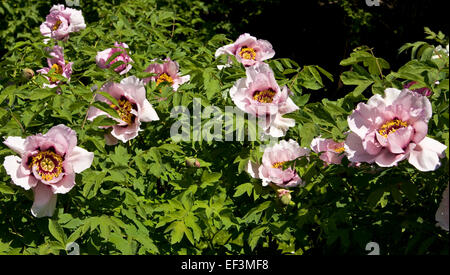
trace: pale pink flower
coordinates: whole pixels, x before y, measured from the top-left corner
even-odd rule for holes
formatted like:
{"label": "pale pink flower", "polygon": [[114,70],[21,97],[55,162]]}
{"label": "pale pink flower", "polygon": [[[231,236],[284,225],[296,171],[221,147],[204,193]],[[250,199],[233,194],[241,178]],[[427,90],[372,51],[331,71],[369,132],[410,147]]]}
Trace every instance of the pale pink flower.
{"label": "pale pink flower", "polygon": [[409,88],[413,85],[417,83],[416,81],[412,81],[406,84],[405,84],[403,88],[409,90],[414,93],[419,94],[417,95],[427,96],[427,97],[431,95],[432,93],[432,92],[429,88],[425,87],[411,90]]}
{"label": "pale pink flower", "polygon": [[447,231],[449,231],[449,185],[447,185],[447,187],[443,193],[441,202],[439,207],[435,215],[435,218],[441,228]]}
{"label": "pale pink flower", "polygon": [[444,156],[446,146],[435,140],[426,136],[428,131],[428,122],[432,115],[432,109],[430,101],[424,96],[416,96],[408,90],[401,91],[393,88],[385,89],[385,98],[378,94],[371,97],[367,103],[359,103],[348,119],[350,131],[345,142],[345,149],[348,154],[348,159],[353,162],[362,162],[375,163],[383,167],[388,167],[396,165],[404,159],[408,159],[409,163],[421,171],[431,171],[437,169],[440,165],[439,158]]}
{"label": "pale pink flower", "polygon": [[75,174],[80,173],[91,166],[93,160],[94,154],[83,149],[77,146],[77,139],[76,132],[63,124],[53,127],[45,134],[39,134],[30,136],[25,139],[15,136],[7,138],[3,143],[21,156],[6,156],[3,165],[7,173],[11,178],[13,183],[27,190],[32,189],[34,193],[34,201],[31,211],[35,217],[52,216],[55,209],[57,197],[58,193],[63,194],[69,192],[75,184]]}
{"label": "pale pink flower", "polygon": [[320,153],[319,158],[325,162],[325,164],[340,164],[345,154],[344,142],[335,142],[334,140],[317,137],[313,139],[310,145],[312,150],[316,153]]}
{"label": "pale pink flower", "polygon": [[47,47],[46,49],[53,58],[47,58],[48,67],[45,67],[37,71],[38,73],[43,74],[48,74],[51,69],[54,69],[54,72],[49,76],[44,76],[49,82],[49,84],[43,84],[44,87],[48,87],[52,88],[58,86],[61,81],[56,78],[55,75],[60,75],[66,78],[69,83],[72,72],[72,66],[73,62],[69,62],[65,61],[64,57],[63,48],[59,46],[54,46],[51,50]]}
{"label": "pale pink flower", "polygon": [[259,121],[264,130],[265,134],[275,137],[280,137],[285,135],[287,130],[295,125],[295,119],[283,118],[282,115],[293,112],[299,109],[289,96],[291,93],[287,86],[280,88],[275,79],[274,74],[270,67],[265,63],[261,63],[246,69],[246,78],[239,79],[230,90],[230,97],[240,110],[258,117],[263,120]]}
{"label": "pale pink flower", "polygon": [[[276,54],[272,47],[271,43],[265,40],[257,39],[249,34],[244,32],[234,43],[218,48],[215,54],[216,58],[224,54],[235,56],[237,60],[241,63],[246,67],[255,65],[265,60],[272,58]],[[229,58],[228,65],[231,61]]]}
{"label": "pale pink flower", "polygon": [[141,130],[140,128],[141,122],[148,122],[160,119],[157,114],[149,102],[146,97],[146,91],[143,82],[134,76],[131,76],[124,79],[119,83],[109,82],[103,86],[101,90],[109,94],[118,101],[119,106],[115,105],[102,95],[98,94],[94,97],[97,101],[101,101],[106,103],[116,110],[120,117],[120,119],[113,117],[105,112],[94,107],[90,107],[88,111],[88,119],[91,121],[102,114],[112,118],[118,122],[117,125],[104,127],[105,128],[112,127],[111,135],[105,135],[107,143],[111,145],[117,143],[117,139],[125,142],[136,137]]}
{"label": "pale pink flower", "polygon": [[65,8],[65,6],[61,4],[55,5],[50,9],[50,13],[46,16],[46,21],[42,23],[40,27],[40,31],[43,36],[52,38],[53,39],[67,41],[70,33],[79,31],[86,28],[85,22],[81,11],[75,9],[69,8]]}
{"label": "pale pink flower", "polygon": [[[131,58],[127,53],[128,45],[124,43],[119,43],[115,42],[113,48],[109,48],[105,50],[97,52],[96,59],[96,63],[100,68],[104,69],[108,68],[116,62],[121,61],[124,62],[113,70],[121,75],[122,75],[128,72],[132,67],[131,63],[134,61]],[[106,63],[112,55],[116,54],[118,52],[122,52],[107,64]]]}
{"label": "pale pink flower", "polygon": [[262,158],[262,164],[257,164],[249,161],[246,170],[253,178],[262,179],[262,185],[266,186],[271,182],[283,188],[293,187],[304,184],[295,170],[292,168],[283,169],[283,165],[285,162],[292,161],[302,156],[306,156],[311,152],[306,148],[301,148],[297,142],[291,139],[289,141],[282,140],[279,143],[265,149]]}
{"label": "pale pink flower", "polygon": [[[179,72],[179,66],[178,62],[174,61],[173,62],[170,58],[166,58],[162,64],[157,63],[153,63],[149,65],[145,71],[146,72],[155,74],[155,75],[144,79],[144,83],[146,84],[151,81],[155,81],[157,85],[164,82],[168,83],[176,92],[179,86],[189,81],[191,76],[187,75],[181,76]],[[152,60],[155,61],[157,60]]]}

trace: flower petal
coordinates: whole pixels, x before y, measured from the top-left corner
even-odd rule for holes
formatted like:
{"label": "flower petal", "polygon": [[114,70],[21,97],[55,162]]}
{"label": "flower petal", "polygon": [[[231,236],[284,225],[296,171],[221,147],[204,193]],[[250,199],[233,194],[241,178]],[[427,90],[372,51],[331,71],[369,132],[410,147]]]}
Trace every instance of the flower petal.
{"label": "flower petal", "polygon": [[426,137],[410,151],[408,162],[421,171],[433,171],[439,168],[440,164],[439,157],[443,157],[443,153],[447,147],[443,144],[431,138]]}
{"label": "flower petal", "polygon": [[80,173],[91,166],[94,157],[94,153],[88,151],[80,147],[76,146],[73,150],[72,152],[66,160],[72,164],[73,169],[75,173]]}
{"label": "flower petal", "polygon": [[7,138],[3,143],[11,149],[17,153],[21,155],[24,153],[25,149],[25,144],[24,146],[25,141],[26,140],[22,138],[17,136],[10,136],[12,137],[7,137]]}
{"label": "flower petal", "polygon": [[26,190],[28,190],[36,185],[37,181],[33,176],[29,174],[27,175],[22,172],[20,168],[21,168],[21,158],[20,158],[16,156],[6,156],[3,165],[7,173],[11,178],[14,184],[18,185]]}
{"label": "flower petal", "polygon": [[147,99],[145,99],[142,103],[142,110],[140,110],[139,119],[142,121],[147,122],[159,120],[159,117],[152,105],[149,103]]}
{"label": "flower petal", "polygon": [[407,154],[394,154],[390,152],[387,148],[385,148],[376,156],[375,161],[379,166],[384,167],[389,167],[396,166],[398,162],[406,158]]}
{"label": "flower petal", "polygon": [[248,163],[246,167],[246,172],[250,174],[253,178],[259,179],[259,167],[260,165],[255,163],[251,161],[248,161]]}
{"label": "flower petal", "polygon": [[64,194],[70,191],[75,185],[75,174],[73,173],[69,174],[66,174],[60,181],[55,184],[51,184],[52,192],[55,194],[61,193],[59,194]]}
{"label": "flower petal", "polygon": [[53,193],[51,187],[47,185],[39,183],[33,190],[34,194],[34,202],[32,206],[31,211],[34,216],[38,218],[47,216],[49,217],[53,216],[54,211],[56,207],[57,195]]}
{"label": "flower petal", "polygon": [[405,152],[404,150],[409,144],[413,136],[413,132],[414,132],[413,128],[409,126],[409,127],[398,129],[398,130],[394,132],[389,134],[387,138],[388,142],[388,147],[391,152],[395,154],[400,154]]}
{"label": "flower petal", "polygon": [[362,144],[362,139],[356,134],[352,132],[350,132],[347,137],[344,144],[345,150],[348,154],[348,159],[352,162],[362,162],[373,163],[376,156],[368,154],[365,150]]}

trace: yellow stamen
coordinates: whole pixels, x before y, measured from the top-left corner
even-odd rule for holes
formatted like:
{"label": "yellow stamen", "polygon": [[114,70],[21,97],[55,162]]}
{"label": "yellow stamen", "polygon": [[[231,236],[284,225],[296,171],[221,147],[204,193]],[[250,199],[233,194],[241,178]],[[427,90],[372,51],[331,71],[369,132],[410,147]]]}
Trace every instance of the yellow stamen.
{"label": "yellow stamen", "polygon": [[274,95],[275,97],[276,92],[271,89],[267,89],[267,90],[260,91],[256,91],[253,95],[253,99],[259,102],[264,103],[271,103],[273,100]]}
{"label": "yellow stamen", "polygon": [[[63,71],[63,69],[60,65],[55,63],[55,64],[52,65],[51,69],[55,69],[54,73],[52,74],[55,75],[57,74],[62,75]],[[56,82],[59,80],[55,77],[50,77],[50,81],[52,82]]]}
{"label": "yellow stamen", "polygon": [[345,151],[345,150],[344,146],[336,148],[333,150],[337,153],[341,153]]}
{"label": "yellow stamen", "polygon": [[133,116],[134,116],[131,112],[133,108],[133,104],[129,101],[125,99],[120,99],[119,101],[118,99],[119,106],[117,106],[113,104],[109,105],[113,108],[116,109],[121,119],[129,125],[132,124]]}
{"label": "yellow stamen", "polygon": [[255,60],[256,58],[256,53],[254,49],[249,47],[242,47],[239,53],[240,56],[244,59],[250,60]]}
{"label": "yellow stamen", "polygon": [[399,129],[404,128],[408,126],[408,123],[399,119],[396,119],[389,121],[382,125],[380,129],[378,131],[381,136],[386,137],[390,134],[395,132]]}
{"label": "yellow stamen", "polygon": [[275,162],[274,164],[273,162],[272,168],[283,168],[283,166],[285,162]]}
{"label": "yellow stamen", "polygon": [[57,20],[56,22],[51,29],[54,31],[55,31],[59,28],[62,23],[62,21],[61,20]]}
{"label": "yellow stamen", "polygon": [[167,74],[166,73],[162,73],[157,79],[156,84],[158,85],[163,82],[167,82],[171,84],[173,83],[173,81],[172,77],[171,77]]}
{"label": "yellow stamen", "polygon": [[31,163],[30,167],[35,167],[37,172],[43,180],[48,181],[58,177],[62,172],[62,167],[63,159],[60,155],[48,150],[40,152],[32,157]]}

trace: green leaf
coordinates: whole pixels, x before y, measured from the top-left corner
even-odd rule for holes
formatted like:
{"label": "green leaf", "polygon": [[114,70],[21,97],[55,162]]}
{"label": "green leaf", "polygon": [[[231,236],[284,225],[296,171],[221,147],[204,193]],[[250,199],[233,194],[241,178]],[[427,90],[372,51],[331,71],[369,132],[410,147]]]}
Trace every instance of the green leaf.
{"label": "green leaf", "polygon": [[14,189],[13,189],[9,186],[2,184],[0,184],[0,193],[7,194],[13,194],[15,193]]}
{"label": "green leaf", "polygon": [[205,170],[202,175],[201,180],[201,181],[203,184],[207,184],[216,182],[221,178],[222,174],[221,172],[213,172],[211,173]]}
{"label": "green leaf", "polygon": [[58,241],[59,241],[63,248],[65,248],[67,238],[62,228],[57,221],[50,219],[49,218],[49,223],[48,227],[50,232],[54,238]]}
{"label": "green leaf", "polygon": [[248,196],[251,196],[253,189],[254,185],[251,183],[245,183],[240,185],[235,188],[236,191],[233,197],[238,197],[245,193],[247,193]]}
{"label": "green leaf", "polygon": [[170,230],[170,237],[171,235],[170,242],[172,245],[181,241],[187,228],[186,228],[185,224],[181,221],[175,221],[171,223],[164,232],[165,233],[169,232]]}
{"label": "green leaf", "polygon": [[115,98],[109,94],[105,92],[99,91],[100,92],[96,92],[96,93],[101,95],[107,99],[113,104],[116,106],[119,106],[119,104],[116,98]]}
{"label": "green leaf", "polygon": [[121,119],[117,111],[109,105],[107,103],[99,101],[97,101],[92,103],[92,106],[101,110],[107,113],[113,117],[119,119]]}

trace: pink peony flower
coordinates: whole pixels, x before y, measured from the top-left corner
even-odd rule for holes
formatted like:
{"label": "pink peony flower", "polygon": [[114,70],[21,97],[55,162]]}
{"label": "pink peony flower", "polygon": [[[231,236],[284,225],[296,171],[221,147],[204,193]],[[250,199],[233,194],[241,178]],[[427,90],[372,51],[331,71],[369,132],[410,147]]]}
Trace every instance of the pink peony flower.
{"label": "pink peony flower", "polygon": [[59,193],[63,194],[69,192],[75,184],[75,174],[80,173],[91,166],[93,160],[94,154],[83,149],[77,146],[77,139],[76,132],[63,124],[53,127],[45,134],[39,134],[30,136],[25,139],[15,136],[7,138],[3,143],[21,156],[6,156],[3,165],[7,173],[12,179],[13,183],[27,190],[32,189],[34,193],[34,202],[31,209],[32,214],[36,217],[52,216],[56,206],[57,194]]}
{"label": "pink peony flower", "polygon": [[115,144],[119,140],[126,142],[131,139],[135,138],[140,130],[141,121],[146,122],[154,121],[159,119],[158,115],[146,98],[146,91],[143,82],[134,76],[131,76],[124,79],[119,83],[109,82],[103,86],[101,90],[109,94],[117,100],[120,106],[116,106],[106,98],[99,94],[95,95],[96,100],[104,102],[116,109],[121,119],[114,118],[105,112],[93,107],[88,110],[88,119],[91,121],[102,114],[112,118],[118,122],[118,124],[110,127],[112,127],[111,135],[105,135],[107,144]]}
{"label": "pink peony flower", "polygon": [[46,21],[41,24],[40,29],[41,34],[44,36],[59,40],[67,41],[70,33],[79,31],[86,28],[83,16],[81,11],[75,9],[69,8],[65,8],[65,6],[61,4],[55,5],[50,9],[50,13],[46,16]]}
{"label": "pink peony flower", "polygon": [[433,93],[432,92],[429,88],[425,87],[411,90],[409,88],[413,85],[417,83],[416,81],[412,81],[408,83],[402,88],[409,90],[414,93],[424,96],[429,96]]}
{"label": "pink peony flower", "polygon": [[446,146],[433,139],[426,137],[428,130],[428,122],[432,115],[431,104],[427,97],[417,96],[406,90],[401,91],[393,88],[385,89],[385,98],[377,94],[371,97],[367,103],[359,103],[356,109],[348,118],[350,131],[345,142],[345,147],[349,160],[353,162],[362,162],[375,163],[383,167],[390,167],[407,158],[409,163],[421,171],[431,171],[437,169],[440,165],[439,157],[443,157]]}
{"label": "pink peony flower", "polygon": [[54,46],[52,50],[45,48],[53,58],[47,58],[48,65],[49,66],[36,71],[41,74],[48,74],[51,69],[55,69],[51,76],[44,76],[49,82],[51,84],[43,84],[44,87],[48,87],[52,88],[57,86],[62,82],[53,76],[60,75],[66,78],[69,83],[72,72],[72,66],[73,62],[69,62],[65,61],[64,57],[63,48],[59,46]]}
{"label": "pink peony flower", "polygon": [[[96,56],[96,62],[99,67],[103,69],[109,68],[113,63],[120,61],[125,62],[113,70],[121,75],[122,75],[128,72],[132,67],[130,63],[134,62],[128,54],[126,49],[130,48],[124,43],[120,43],[114,42],[114,48],[109,48],[105,50],[98,52]],[[122,52],[108,64],[106,63],[111,56],[118,52]]]}
{"label": "pink peony flower", "polygon": [[438,209],[435,215],[435,218],[441,228],[447,231],[449,231],[449,185],[447,185],[447,187],[443,193],[442,198],[442,200]]}
{"label": "pink peony flower", "polygon": [[[144,72],[153,73],[157,75],[149,77],[144,79],[144,83],[146,84],[151,81],[155,81],[157,85],[164,82],[169,83],[172,87],[174,91],[177,91],[178,87],[183,84],[190,80],[190,75],[181,76],[179,72],[179,66],[178,62],[174,61],[173,62],[170,58],[166,58],[163,64],[155,63],[150,64]],[[155,59],[151,61],[156,61]]]}
{"label": "pink peony flower", "polygon": [[285,118],[281,115],[293,112],[299,109],[289,96],[291,93],[287,87],[280,88],[275,79],[273,72],[266,63],[261,63],[257,65],[246,69],[246,78],[239,79],[230,90],[230,94],[231,98],[238,108],[245,112],[264,119],[261,124],[266,134],[275,137],[279,137],[284,136],[289,127],[295,126],[295,119]]}
{"label": "pink peony flower", "polygon": [[283,170],[283,164],[286,162],[295,160],[301,156],[305,156],[310,153],[309,149],[300,147],[296,141],[291,139],[288,141],[283,140],[273,146],[265,148],[262,159],[262,164],[256,164],[250,161],[247,166],[246,171],[254,178],[262,179],[262,185],[266,186],[271,182],[283,188],[294,187],[302,184],[302,181],[296,172],[295,169],[289,168]]}
{"label": "pink peony flower", "polygon": [[[247,33],[243,33],[234,43],[218,48],[215,54],[216,58],[221,55],[226,54],[233,55],[240,62],[246,67],[255,65],[263,61],[271,58],[275,55],[275,51],[273,50],[272,46],[268,41],[259,39],[259,40],[252,36]],[[232,62],[229,60],[229,64]]]}
{"label": "pink peony flower", "polygon": [[338,143],[331,139],[324,139],[319,137],[313,139],[311,143],[311,149],[316,153],[321,153],[319,157],[322,160],[327,164],[340,164],[345,154],[344,142]]}

